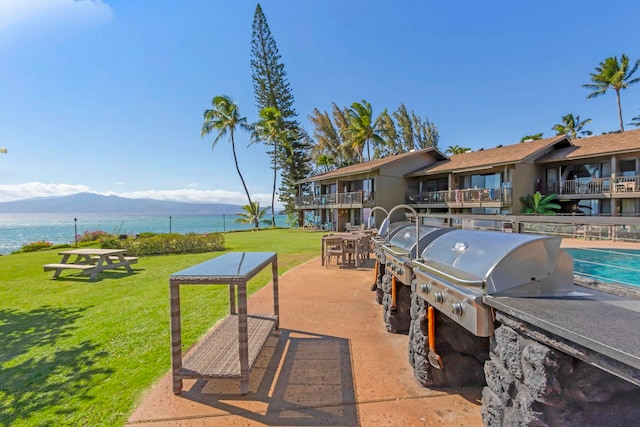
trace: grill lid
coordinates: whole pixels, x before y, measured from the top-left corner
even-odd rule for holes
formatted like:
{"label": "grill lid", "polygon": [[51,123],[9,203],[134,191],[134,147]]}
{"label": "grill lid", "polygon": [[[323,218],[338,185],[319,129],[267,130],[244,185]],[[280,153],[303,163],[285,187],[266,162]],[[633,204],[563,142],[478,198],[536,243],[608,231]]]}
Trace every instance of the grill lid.
{"label": "grill lid", "polygon": [[560,248],[561,239],[557,237],[470,230],[454,230],[435,239],[423,250],[419,259],[415,260],[416,265],[446,280],[459,285],[481,287],[485,293],[494,295],[525,296],[554,296],[565,295],[573,290],[573,258]]}
{"label": "grill lid", "polygon": [[397,230],[390,239],[388,245],[385,245],[385,249],[395,253],[400,256],[406,256],[410,260],[416,258],[419,252],[440,235],[453,231],[452,229],[425,225],[418,225],[417,228],[415,223],[410,223]]}
{"label": "grill lid", "polygon": [[[388,217],[383,220],[383,221],[379,229],[377,234],[378,238],[382,239],[382,240],[393,237],[400,229],[410,224],[411,223],[405,222],[398,222],[390,223]],[[415,223],[413,226],[415,227]]]}

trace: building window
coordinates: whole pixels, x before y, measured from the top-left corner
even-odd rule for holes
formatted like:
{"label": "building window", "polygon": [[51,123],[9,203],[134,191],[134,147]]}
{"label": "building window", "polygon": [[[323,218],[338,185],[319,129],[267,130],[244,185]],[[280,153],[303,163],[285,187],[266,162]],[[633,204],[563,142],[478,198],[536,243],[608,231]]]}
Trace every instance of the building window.
{"label": "building window", "polygon": [[501,187],[502,182],[501,173],[493,173],[495,174],[475,175],[469,175],[463,177],[463,184],[462,188],[492,188],[496,189]]}
{"label": "building window", "polygon": [[620,163],[620,176],[636,176],[636,172],[635,167],[636,163],[635,159],[629,159],[627,160],[621,160]]}

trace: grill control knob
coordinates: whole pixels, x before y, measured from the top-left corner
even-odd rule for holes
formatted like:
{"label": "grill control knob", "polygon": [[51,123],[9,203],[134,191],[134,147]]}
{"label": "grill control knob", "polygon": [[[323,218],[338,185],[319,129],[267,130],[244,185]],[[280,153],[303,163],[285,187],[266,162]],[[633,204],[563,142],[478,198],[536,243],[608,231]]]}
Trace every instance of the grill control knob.
{"label": "grill control knob", "polygon": [[430,292],[430,288],[429,284],[423,283],[420,287],[421,291],[428,294]]}
{"label": "grill control knob", "polygon": [[402,268],[398,268],[398,273],[401,275],[405,274],[404,273],[404,269]]}
{"label": "grill control knob", "polygon": [[452,303],[451,306],[452,313],[458,316],[460,316],[462,315],[464,311],[463,306],[461,303]]}
{"label": "grill control knob", "polygon": [[442,292],[438,292],[434,294],[434,298],[436,303],[442,304],[444,301],[444,295]]}

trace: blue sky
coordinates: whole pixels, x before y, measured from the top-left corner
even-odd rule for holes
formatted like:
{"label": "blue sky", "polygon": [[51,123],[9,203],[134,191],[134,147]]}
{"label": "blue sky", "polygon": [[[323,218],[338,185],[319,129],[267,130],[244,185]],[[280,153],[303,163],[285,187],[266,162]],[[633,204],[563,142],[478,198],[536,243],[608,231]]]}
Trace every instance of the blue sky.
{"label": "blue sky", "polygon": [[[257,118],[249,64],[251,32],[256,2],[207,0],[0,0],[0,144],[9,150],[0,156],[0,201],[87,191],[133,197],[245,204],[246,200],[234,167],[230,144],[224,139],[211,151],[212,137],[201,139],[202,112],[210,106],[213,95],[230,95],[250,122]],[[640,14],[640,2],[626,1],[608,5],[592,1],[408,1],[268,0],[261,3],[285,65],[301,123],[309,132],[313,131],[307,118],[314,108],[330,111],[332,101],[343,107],[366,98],[378,115],[384,108],[394,111],[401,102],[439,127],[441,151],[452,145],[481,148],[517,143],[522,136],[543,132],[546,138],[555,134],[551,129],[567,112],[593,121],[587,128],[597,134],[619,128],[614,92],[589,100],[584,85],[597,65],[607,57],[626,54],[634,61],[640,57],[637,18]],[[270,199],[272,173],[263,145],[249,145],[248,134],[237,135],[239,163],[251,193],[266,205]],[[625,124],[640,113],[640,84],[621,93]]]}

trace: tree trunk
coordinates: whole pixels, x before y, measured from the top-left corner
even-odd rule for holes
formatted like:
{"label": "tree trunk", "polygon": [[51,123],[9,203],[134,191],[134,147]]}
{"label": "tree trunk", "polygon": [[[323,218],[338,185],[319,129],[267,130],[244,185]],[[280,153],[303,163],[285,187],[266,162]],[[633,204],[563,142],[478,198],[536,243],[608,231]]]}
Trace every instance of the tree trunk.
{"label": "tree trunk", "polygon": [[274,171],[274,175],[272,195],[271,205],[272,215],[272,227],[276,227],[275,212],[274,204],[275,202],[276,181],[277,179],[277,162],[276,143],[274,142],[273,165]]}
{"label": "tree trunk", "polygon": [[235,146],[233,129],[231,130],[230,137],[232,145],[232,150],[236,169],[241,181],[249,202],[249,208],[254,216],[254,224],[255,228],[259,228],[259,219],[257,215],[258,213],[254,212],[254,206],[250,197],[250,195],[244,179],[242,175],[238,164]]}
{"label": "tree trunk", "polygon": [[620,94],[620,90],[618,89],[616,89],[617,101],[618,113],[619,115],[620,129],[623,133],[624,132],[624,128],[622,114],[621,107]]}

